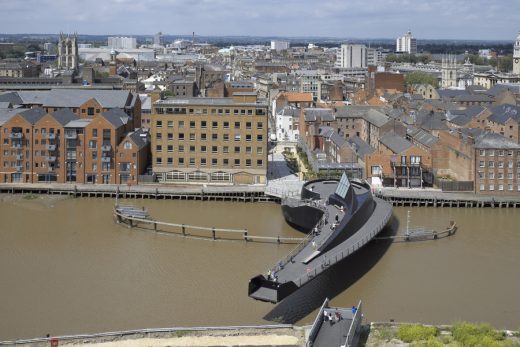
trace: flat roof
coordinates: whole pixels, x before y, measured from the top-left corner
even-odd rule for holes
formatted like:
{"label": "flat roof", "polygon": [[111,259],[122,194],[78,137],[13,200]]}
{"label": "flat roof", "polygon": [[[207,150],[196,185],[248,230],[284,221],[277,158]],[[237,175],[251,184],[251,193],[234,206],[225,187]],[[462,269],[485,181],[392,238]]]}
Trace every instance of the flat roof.
{"label": "flat roof", "polygon": [[195,98],[172,98],[163,100],[159,100],[154,103],[154,106],[191,106],[189,105],[198,106],[253,106],[266,107],[269,105],[265,102],[258,102],[254,103],[240,102],[235,101],[233,98]]}

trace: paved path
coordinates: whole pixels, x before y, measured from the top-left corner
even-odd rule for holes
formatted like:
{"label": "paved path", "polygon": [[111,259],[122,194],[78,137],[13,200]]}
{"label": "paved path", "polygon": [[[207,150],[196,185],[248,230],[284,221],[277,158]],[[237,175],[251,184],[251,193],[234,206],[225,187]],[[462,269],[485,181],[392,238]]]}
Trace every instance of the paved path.
{"label": "paved path", "polygon": [[268,183],[266,189],[266,194],[282,197],[296,195],[300,194],[303,182],[299,180],[298,175],[292,172],[287,163],[282,153],[285,146],[277,145],[268,155],[269,162],[268,167]]}

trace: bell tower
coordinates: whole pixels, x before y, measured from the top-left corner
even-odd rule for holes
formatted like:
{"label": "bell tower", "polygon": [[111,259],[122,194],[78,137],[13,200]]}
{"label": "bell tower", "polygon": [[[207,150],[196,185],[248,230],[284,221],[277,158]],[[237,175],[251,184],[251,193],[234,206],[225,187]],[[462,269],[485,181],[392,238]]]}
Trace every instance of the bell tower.
{"label": "bell tower", "polygon": [[78,57],[79,59],[78,50],[77,36],[76,32],[73,36],[68,35],[65,37],[61,32],[59,36],[58,49],[58,68],[68,70],[77,70],[78,66]]}
{"label": "bell tower", "polygon": [[450,88],[457,87],[457,65],[455,57],[449,55],[442,58],[441,73],[441,87],[444,89]]}
{"label": "bell tower", "polygon": [[516,74],[520,75],[520,31],[519,33],[514,44],[513,63],[513,73]]}

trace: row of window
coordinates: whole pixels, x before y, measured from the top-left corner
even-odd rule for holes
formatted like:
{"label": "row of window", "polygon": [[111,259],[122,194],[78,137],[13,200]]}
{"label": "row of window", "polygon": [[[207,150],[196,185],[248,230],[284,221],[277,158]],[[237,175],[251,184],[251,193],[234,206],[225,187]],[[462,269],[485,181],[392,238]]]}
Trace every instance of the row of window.
{"label": "row of window", "polygon": [[196,114],[205,115],[209,114],[220,115],[250,115],[248,116],[257,115],[265,115],[267,110],[263,109],[256,109],[256,112],[253,112],[253,109],[220,109],[194,108],[170,107],[156,107],[154,111],[158,114]]}
{"label": "row of window", "polygon": [[[198,162],[197,162],[196,158],[190,158],[189,157],[187,161],[184,157],[178,157],[177,160],[177,164],[181,166],[187,163],[191,166],[199,165],[202,166],[206,166],[208,162],[207,158],[200,158]],[[210,158],[211,166],[219,166],[219,161],[222,166],[229,166],[230,164],[230,159],[226,158],[220,160],[217,158]],[[246,167],[252,167],[253,159],[247,159],[243,162],[240,160],[242,159],[236,158],[231,161],[234,165],[234,167],[240,167],[242,163],[244,163]],[[163,157],[155,157],[155,164],[160,166],[164,164],[170,165],[174,165],[174,158],[170,157],[166,158],[166,162],[163,162]],[[264,163],[262,159],[256,159],[256,167],[263,167],[263,163]]]}
{"label": "row of window", "polygon": [[[487,167],[490,168],[496,168],[494,167],[500,168],[504,168],[505,166],[505,162],[503,161],[498,161],[496,165],[495,166],[495,161],[488,161],[487,163]],[[508,161],[507,163],[507,167],[511,170],[514,166],[514,162],[512,161]],[[485,161],[479,161],[479,167],[482,168],[486,167]],[[520,168],[520,161],[518,161],[516,165],[517,168]]]}
{"label": "row of window", "polygon": [[[189,133],[189,141],[197,141],[197,134],[193,133]],[[165,138],[169,141],[174,141],[174,133],[167,133]],[[185,133],[178,133],[177,140],[182,141],[186,140]],[[219,141],[219,133],[215,133],[211,135],[211,141]],[[234,142],[241,142],[242,138],[241,134],[234,134]],[[222,141],[230,141],[230,134],[226,133],[222,135]],[[208,140],[208,137],[206,133],[202,133],[199,140],[204,141]],[[156,133],[155,140],[163,140],[163,133]],[[256,141],[261,142],[263,141],[263,135],[259,133],[256,137]],[[247,142],[252,141],[252,134],[246,134],[245,139]]]}
{"label": "row of window", "polygon": [[[205,120],[198,122],[193,120],[189,122],[189,127],[193,129],[194,128],[207,128],[209,122]],[[172,128],[175,126],[175,122],[173,120],[169,120],[165,123],[168,128]],[[211,121],[211,125],[212,129],[217,129],[219,126],[219,121]],[[156,120],[155,124],[157,128],[163,128],[163,120]],[[227,121],[222,122],[222,126],[225,130],[230,128],[230,123],[231,122]],[[241,129],[241,122],[235,121],[233,123],[234,129]],[[180,120],[182,121],[178,121],[177,128],[185,128],[185,121]],[[252,122],[245,122],[245,129],[252,129]],[[263,129],[263,122],[256,122],[256,129]]]}
{"label": "row of window", "polygon": [[[479,155],[482,156],[494,156],[496,155],[501,156],[505,156],[507,153],[507,156],[514,156],[515,152],[514,154],[515,151],[511,150],[479,150]],[[520,151],[516,151],[516,156],[520,157]]]}
{"label": "row of window", "polygon": [[[514,176],[512,172],[507,172],[509,173],[505,174],[502,172],[498,172],[495,176],[495,173],[493,172],[489,172],[487,176],[488,179],[495,179],[495,177],[498,179],[502,179],[506,178],[509,179],[513,179]],[[486,179],[486,174],[483,172],[479,172],[478,174],[480,179]],[[516,176],[518,180],[519,178],[520,180],[520,172],[518,172]]]}
{"label": "row of window", "polygon": [[165,181],[185,181],[186,179],[190,181],[206,181],[208,180],[216,182],[230,182],[232,179],[232,175],[228,173],[222,172],[216,172],[208,174],[203,172],[197,172],[185,173],[177,171],[173,172],[170,172],[162,174],[158,174],[158,179]]}
{"label": "row of window", "polygon": [[[499,184],[498,186],[497,184],[497,190],[500,191],[504,191],[505,186],[503,184]],[[495,189],[495,185],[493,184],[489,184],[487,190],[492,191],[496,190]],[[508,184],[507,186],[507,190],[509,191],[513,191],[514,189],[514,185],[512,184]],[[486,185],[484,184],[480,184],[480,191],[485,191],[486,189]],[[519,191],[520,193],[520,185],[517,185],[517,191]]]}
{"label": "row of window", "polygon": [[[209,152],[210,148],[209,146],[202,145],[197,148],[193,145],[186,148],[191,153],[205,153]],[[212,153],[218,153],[220,152],[226,154],[230,153],[230,146],[211,146],[211,154]],[[233,153],[239,153],[243,152],[247,154],[252,154],[252,147],[250,146],[243,148],[240,146],[232,146]],[[163,147],[163,145],[156,145],[155,149],[157,153],[162,153],[164,148],[169,152],[174,152],[174,145],[168,145]],[[180,144],[176,150],[180,153],[185,153],[185,146]],[[263,147],[256,147],[256,154],[263,154]]]}

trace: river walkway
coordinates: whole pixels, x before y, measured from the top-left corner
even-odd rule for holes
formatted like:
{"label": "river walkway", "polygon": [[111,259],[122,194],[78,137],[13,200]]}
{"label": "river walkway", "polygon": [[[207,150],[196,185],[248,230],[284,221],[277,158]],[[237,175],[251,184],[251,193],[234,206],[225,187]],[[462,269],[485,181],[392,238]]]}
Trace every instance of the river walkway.
{"label": "river walkway", "polygon": [[459,207],[466,208],[470,207],[513,208],[520,208],[520,195],[516,196],[512,195],[508,196],[507,195],[501,196],[481,195],[472,193],[443,192],[436,189],[413,189],[391,188],[379,188],[374,190],[374,195],[389,202],[394,206],[404,206]]}

